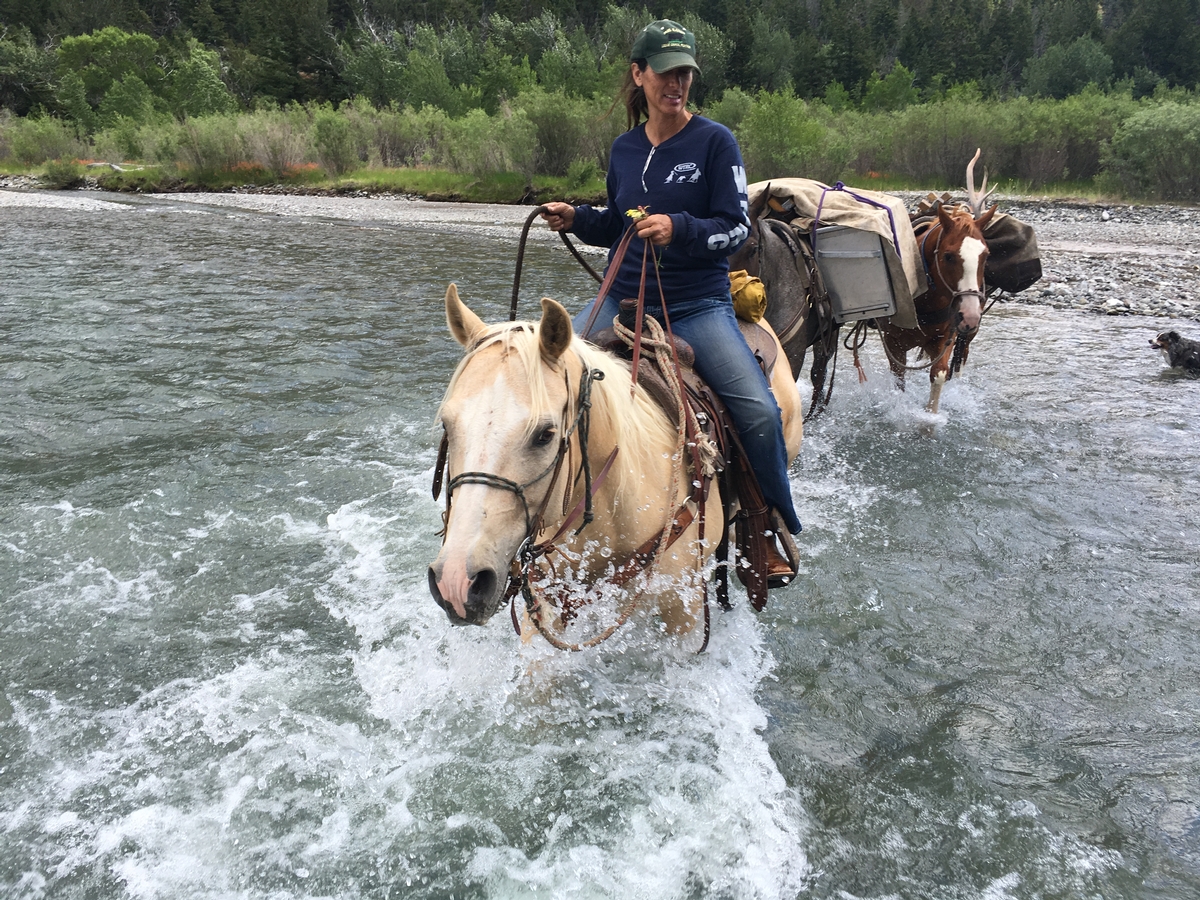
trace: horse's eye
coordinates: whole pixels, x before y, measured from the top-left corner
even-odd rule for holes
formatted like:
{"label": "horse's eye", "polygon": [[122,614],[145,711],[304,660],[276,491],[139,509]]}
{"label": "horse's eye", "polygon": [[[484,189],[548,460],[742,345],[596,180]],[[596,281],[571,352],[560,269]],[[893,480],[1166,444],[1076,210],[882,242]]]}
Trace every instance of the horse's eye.
{"label": "horse's eye", "polygon": [[945,255],[945,259],[947,263],[951,263],[955,262],[957,258],[957,254],[953,252],[947,252]]}
{"label": "horse's eye", "polygon": [[548,445],[554,440],[556,433],[556,429],[552,426],[546,426],[535,434],[533,441],[535,447],[544,447]]}

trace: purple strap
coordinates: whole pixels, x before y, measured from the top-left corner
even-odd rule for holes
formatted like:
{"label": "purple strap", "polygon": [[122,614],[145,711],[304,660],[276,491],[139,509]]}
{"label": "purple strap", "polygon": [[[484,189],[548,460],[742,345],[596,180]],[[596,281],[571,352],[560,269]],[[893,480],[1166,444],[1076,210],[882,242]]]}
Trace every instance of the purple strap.
{"label": "purple strap", "polygon": [[903,258],[900,247],[892,209],[887,205],[863,196],[845,187],[843,182],[839,181],[832,187],[825,187],[822,191],[813,228],[814,251],[816,242],[816,230],[820,225],[821,216],[825,195],[830,191],[843,191],[857,200],[883,210],[887,213],[893,237],[893,242],[898,257]]}

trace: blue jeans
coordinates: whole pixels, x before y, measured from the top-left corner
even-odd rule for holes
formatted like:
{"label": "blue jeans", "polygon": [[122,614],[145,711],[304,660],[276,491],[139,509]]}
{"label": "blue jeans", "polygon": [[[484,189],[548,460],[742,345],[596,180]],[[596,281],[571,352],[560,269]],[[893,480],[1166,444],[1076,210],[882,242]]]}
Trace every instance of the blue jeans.
{"label": "blue jeans", "polygon": [[[730,294],[694,300],[670,302],[668,312],[673,333],[687,341],[695,349],[695,370],[713,389],[729,409],[752,468],[757,476],[767,504],[779,511],[789,532],[796,535],[802,528],[793,506],[788,478],[788,463],[780,410],[769,388],[768,381],[738,327]],[[592,328],[594,333],[610,326],[619,309],[619,300],[610,295],[605,300]],[[592,313],[595,299],[574,318],[574,328],[580,335]],[[646,301],[645,312],[663,322],[661,303]]]}

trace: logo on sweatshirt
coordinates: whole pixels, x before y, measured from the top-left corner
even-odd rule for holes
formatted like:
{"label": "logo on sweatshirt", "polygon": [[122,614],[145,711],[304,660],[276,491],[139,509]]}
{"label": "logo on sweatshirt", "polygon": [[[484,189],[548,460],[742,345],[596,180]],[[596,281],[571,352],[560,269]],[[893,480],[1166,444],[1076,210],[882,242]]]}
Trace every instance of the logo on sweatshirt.
{"label": "logo on sweatshirt", "polygon": [[692,162],[687,162],[676,165],[668,175],[664,183],[668,184],[677,183],[694,183],[698,182],[702,174],[696,163]]}

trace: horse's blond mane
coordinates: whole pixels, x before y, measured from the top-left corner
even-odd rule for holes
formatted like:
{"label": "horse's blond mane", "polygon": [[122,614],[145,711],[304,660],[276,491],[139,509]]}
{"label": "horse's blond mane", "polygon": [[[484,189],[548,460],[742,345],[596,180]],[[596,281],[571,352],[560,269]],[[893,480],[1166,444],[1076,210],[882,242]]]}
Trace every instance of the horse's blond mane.
{"label": "horse's blond mane", "polygon": [[[647,460],[637,458],[639,454],[647,457],[674,448],[675,430],[659,406],[639,387],[631,395],[629,364],[573,335],[568,351],[550,367],[557,377],[562,378],[565,365],[571,410],[576,409],[581,371],[585,368],[603,371],[604,377],[592,383],[593,402],[590,429],[594,440],[606,444],[610,442],[620,447],[625,464],[617,467],[618,472],[648,471]],[[439,420],[446,401],[454,392],[466,367],[476,354],[498,344],[517,355],[527,376],[530,409],[527,427],[527,438],[547,416],[557,417],[562,411],[551,407],[540,348],[537,323],[519,322],[494,327],[474,343],[459,363],[448,385],[438,413]]]}

